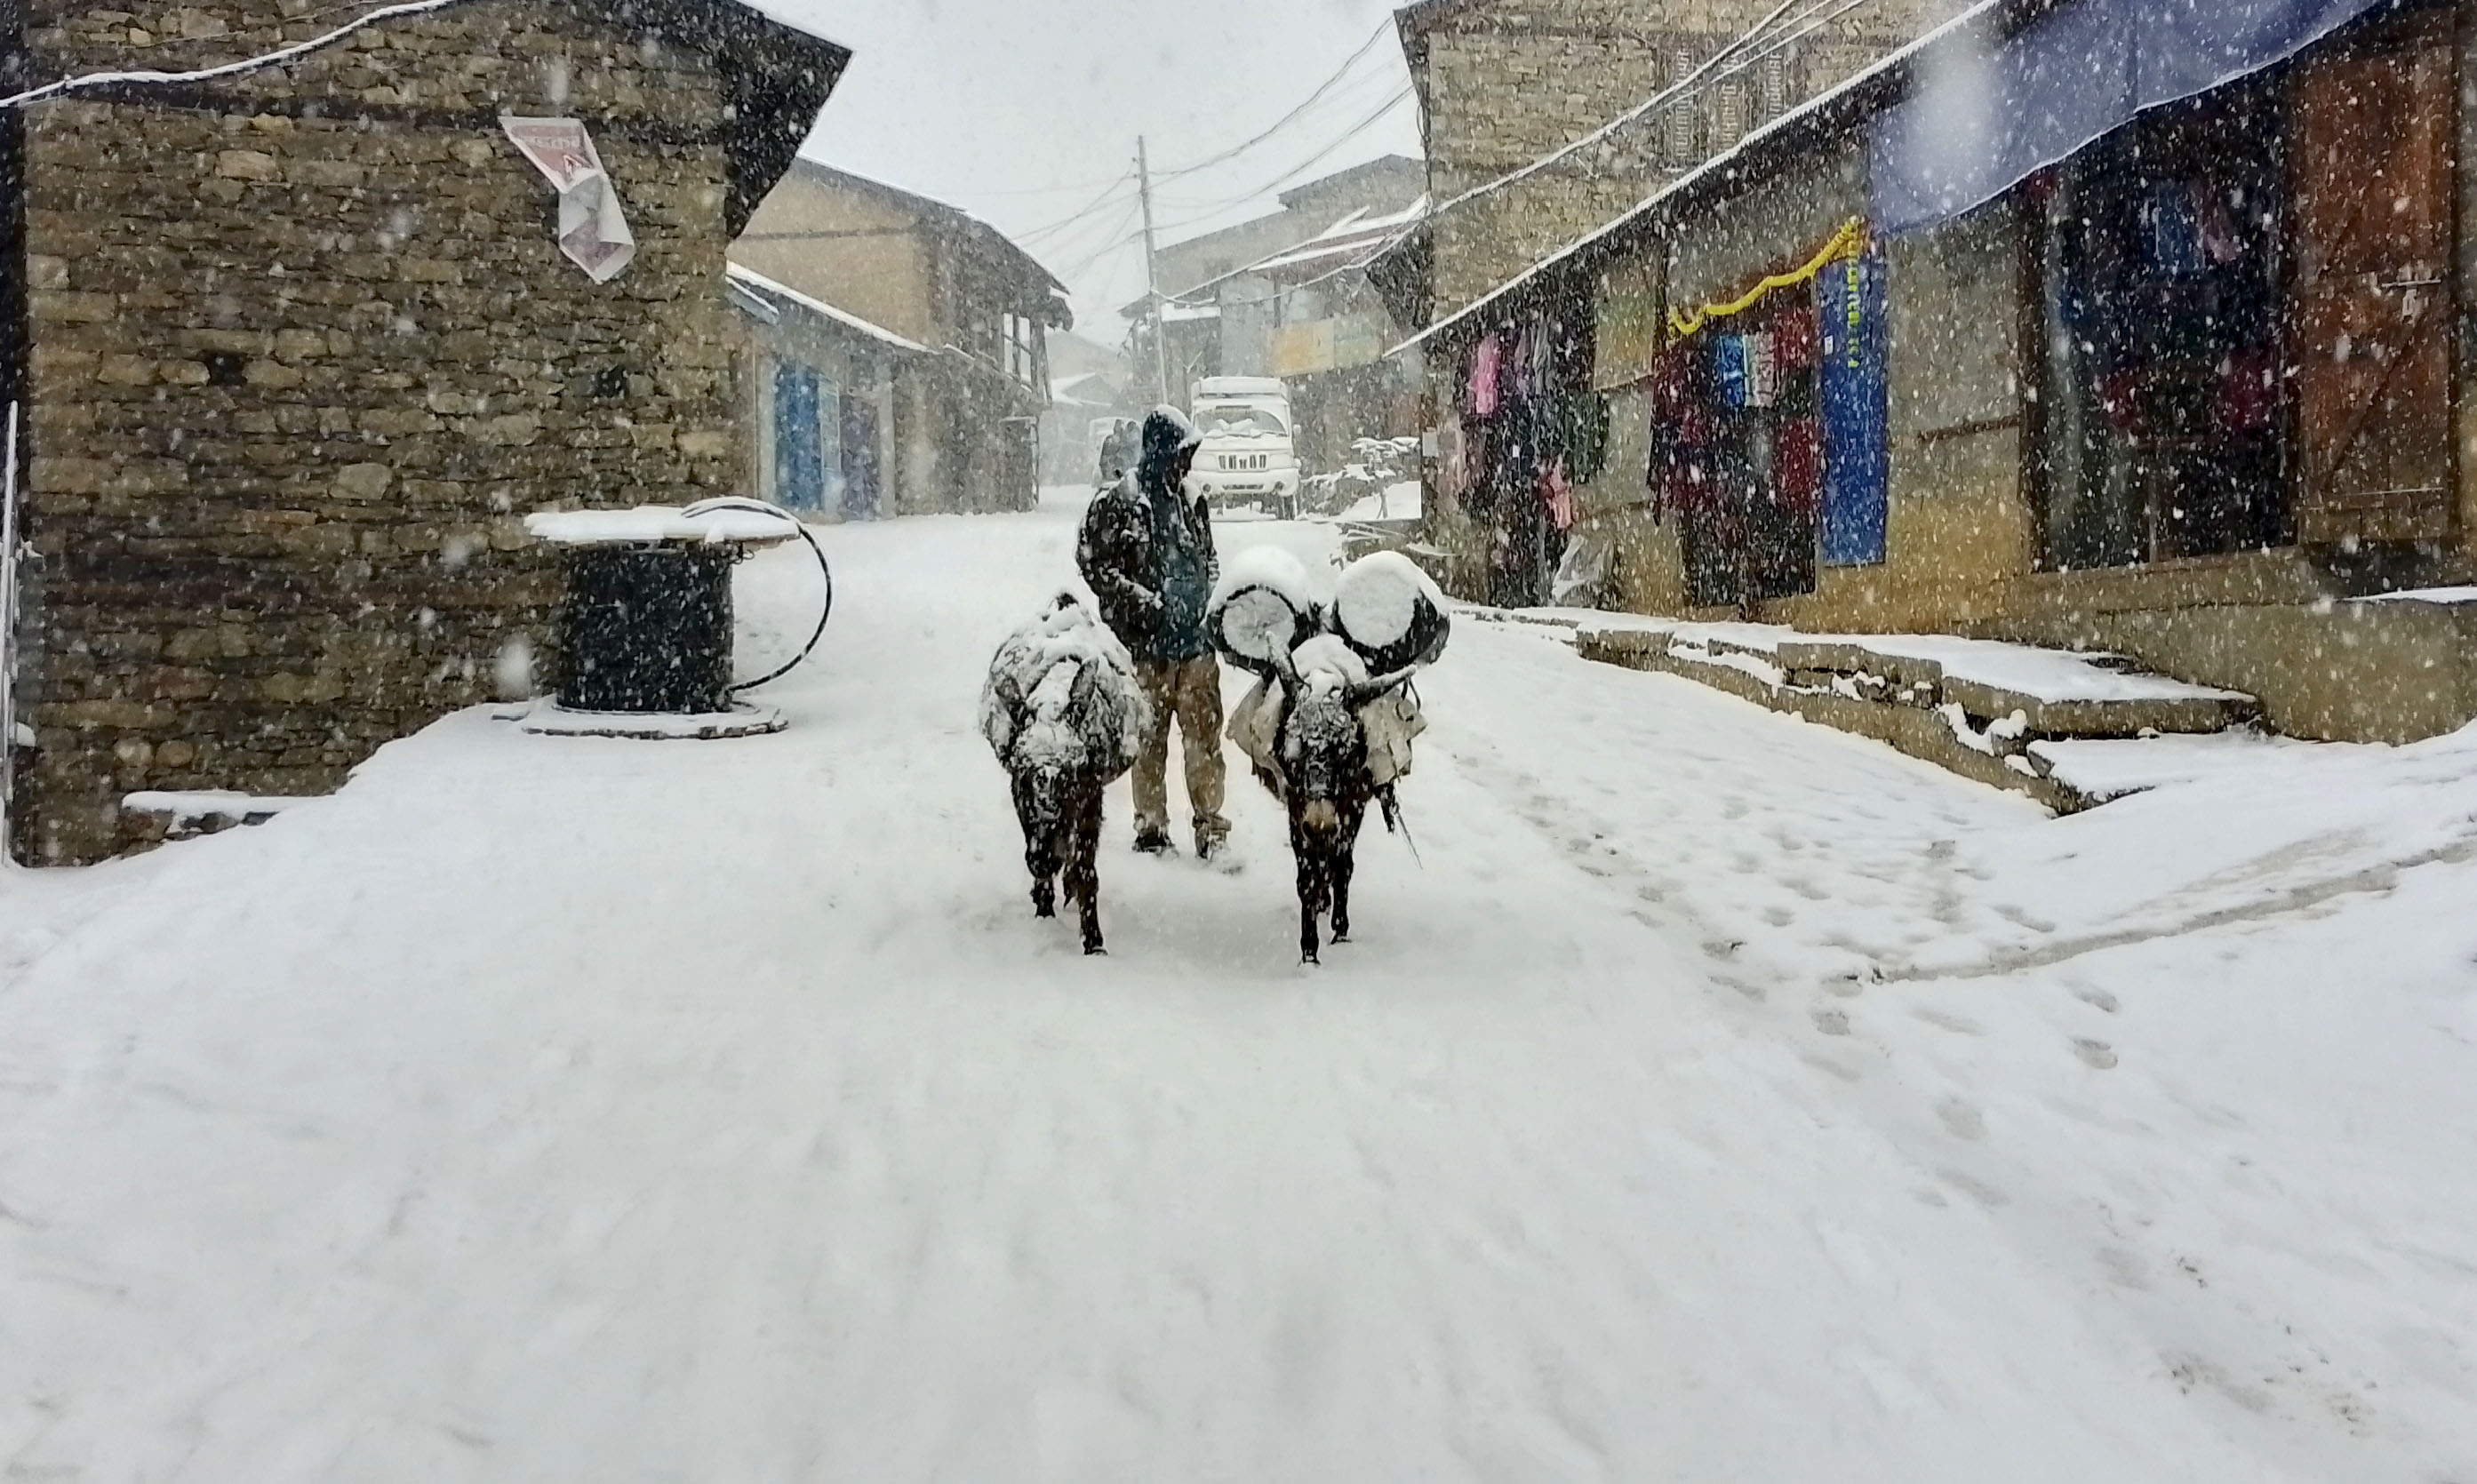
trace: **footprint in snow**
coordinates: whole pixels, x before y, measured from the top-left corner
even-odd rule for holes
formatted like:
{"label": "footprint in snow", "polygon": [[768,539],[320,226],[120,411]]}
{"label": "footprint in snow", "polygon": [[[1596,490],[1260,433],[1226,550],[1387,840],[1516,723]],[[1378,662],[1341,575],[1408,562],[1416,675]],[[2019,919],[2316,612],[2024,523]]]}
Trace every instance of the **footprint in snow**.
{"label": "footprint in snow", "polygon": [[2095,1069],[2104,1070],[2114,1068],[2118,1063],[2117,1055],[2107,1043],[2088,1038],[2075,1038],[2072,1043],[2074,1053],[2086,1063]]}
{"label": "footprint in snow", "polygon": [[1964,1099],[1951,1098],[1939,1104],[1936,1110],[1939,1118],[1948,1131],[1958,1138],[1972,1141],[1984,1140],[1987,1130],[1985,1115],[1977,1105]]}

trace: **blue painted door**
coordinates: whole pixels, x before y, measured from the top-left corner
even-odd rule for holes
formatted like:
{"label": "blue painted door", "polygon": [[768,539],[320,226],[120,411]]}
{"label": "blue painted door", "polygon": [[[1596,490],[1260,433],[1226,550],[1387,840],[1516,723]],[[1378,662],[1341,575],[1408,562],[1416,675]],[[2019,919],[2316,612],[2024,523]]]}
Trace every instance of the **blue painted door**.
{"label": "blue painted door", "polygon": [[777,363],[774,385],[774,478],[776,502],[788,509],[816,510],[823,508],[825,485],[818,414],[818,382],[813,369],[789,363]]}

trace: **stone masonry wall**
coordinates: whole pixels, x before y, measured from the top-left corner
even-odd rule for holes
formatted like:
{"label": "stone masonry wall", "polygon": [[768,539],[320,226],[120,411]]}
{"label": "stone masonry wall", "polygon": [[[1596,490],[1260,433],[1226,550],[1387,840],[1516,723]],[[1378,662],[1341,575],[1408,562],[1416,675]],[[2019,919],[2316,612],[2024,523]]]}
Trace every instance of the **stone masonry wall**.
{"label": "stone masonry wall", "polygon": [[[681,502],[735,486],[746,454],[729,375],[739,334],[723,298],[726,172],[714,62],[538,0],[474,5],[376,30],[311,62],[173,98],[45,105],[29,115],[26,216],[32,294],[30,540],[20,680],[38,745],[13,804],[21,856],[35,862],[88,861],[133,843],[116,801],[138,787],[323,792],[381,743],[526,680],[526,655],[548,655],[557,573],[520,535],[520,516],[542,506]],[[40,72],[204,65],[334,25],[253,2],[38,12],[31,37]],[[496,127],[499,111],[583,117],[616,182],[639,248],[622,276],[596,286],[555,247],[553,192]]]}
{"label": "stone masonry wall", "polygon": [[[1675,83],[1754,24],[1771,7],[1748,0],[1485,0],[1446,13],[1427,34],[1428,154],[1432,194],[1441,201],[1494,179],[1587,135]],[[1436,312],[1448,314],[1539,259],[1619,214],[1768,115],[1838,83],[1950,13],[1953,0],[1884,0],[1824,27],[1782,52],[1778,76],[1766,82],[1759,68],[1740,71],[1695,95],[1690,117],[1674,122],[1664,109],[1561,163],[1443,216],[1435,229]]]}

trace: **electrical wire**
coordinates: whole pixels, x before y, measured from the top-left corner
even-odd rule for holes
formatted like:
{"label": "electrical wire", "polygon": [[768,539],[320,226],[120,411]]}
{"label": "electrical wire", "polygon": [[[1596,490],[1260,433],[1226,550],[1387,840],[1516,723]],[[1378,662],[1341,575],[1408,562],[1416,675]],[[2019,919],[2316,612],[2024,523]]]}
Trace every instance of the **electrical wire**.
{"label": "electrical wire", "polygon": [[186,71],[134,70],[86,74],[61,80],[0,98],[0,109],[13,108],[73,93],[125,86],[163,86],[202,82],[275,67],[331,45],[383,20],[438,12],[467,0],[409,0],[405,3],[381,6],[323,34],[252,58]]}
{"label": "electrical wire", "polygon": [[804,521],[784,508],[745,496],[719,496],[696,503],[680,511],[684,519],[727,508],[777,516],[788,524],[810,547],[817,561],[824,583],[824,594],[820,615],[809,639],[792,658],[760,678],[728,685],[723,693],[732,697],[778,680],[808,659],[819,642],[831,617],[835,597],[834,580],[826,556]]}
{"label": "electrical wire", "polygon": [[[1783,0],[1775,9],[1676,83],[1577,140],[1435,207],[1362,259],[1256,299],[1234,302],[1241,307],[1261,304],[1344,276],[1401,244],[1444,213],[1518,181],[1614,135],[1621,128],[1664,107],[1687,102],[1722,81],[1742,72],[1872,0]],[[1802,5],[1807,7],[1789,21],[1787,35],[1767,37],[1764,35]],[[1243,267],[1212,282],[1216,284],[1249,270]]]}
{"label": "electrical wire", "polygon": [[1156,174],[1155,182],[1163,182],[1181,178],[1227,161],[1267,140],[1307,112],[1348,74],[1395,25],[1389,12],[1341,65],[1322,82],[1306,99],[1256,136],[1205,160]]}
{"label": "electrical wire", "polygon": [[1376,125],[1385,116],[1413,95],[1413,86],[1405,83],[1385,99],[1374,111],[1312,155],[1265,184],[1252,190],[1226,198],[1215,204],[1196,210],[1198,213],[1182,220],[1160,225],[1159,231],[1177,231],[1210,221],[1223,211],[1254,200],[1280,188]]}
{"label": "electrical wire", "polygon": [[1132,181],[1137,173],[1133,162],[1096,197],[1064,217],[1042,226],[1013,235],[1018,243],[1028,242],[1053,234],[1082,220],[1102,207],[1119,188]]}

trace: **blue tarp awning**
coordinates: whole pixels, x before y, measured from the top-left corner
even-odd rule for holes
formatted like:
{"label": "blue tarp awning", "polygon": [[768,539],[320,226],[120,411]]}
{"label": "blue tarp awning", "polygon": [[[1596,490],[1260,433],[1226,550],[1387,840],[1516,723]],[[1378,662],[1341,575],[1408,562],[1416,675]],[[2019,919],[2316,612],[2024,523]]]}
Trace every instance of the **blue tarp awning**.
{"label": "blue tarp awning", "polygon": [[1920,60],[1917,87],[1906,101],[1877,118],[1869,140],[1871,226],[1878,235],[1895,235],[1936,225],[1986,204],[2036,171],[2064,160],[2147,109],[2201,93],[2284,60],[2374,7],[2383,0],[2068,0],[2064,6],[1990,49],[1972,31],[1956,34]]}

